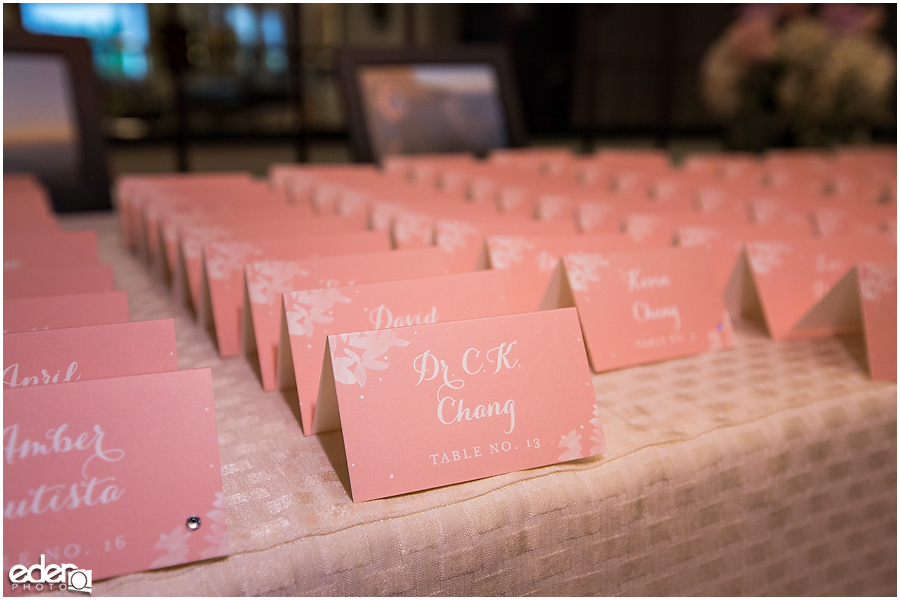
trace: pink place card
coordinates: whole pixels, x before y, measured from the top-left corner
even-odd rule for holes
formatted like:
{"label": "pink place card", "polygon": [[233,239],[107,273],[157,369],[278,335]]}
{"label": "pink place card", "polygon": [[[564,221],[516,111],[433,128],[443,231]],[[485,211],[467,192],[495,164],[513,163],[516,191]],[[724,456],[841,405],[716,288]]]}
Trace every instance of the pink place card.
{"label": "pink place card", "polygon": [[897,367],[897,342],[896,265],[865,262],[854,265],[827,293],[813,308],[802,317],[794,329],[804,331],[826,328],[843,333],[862,332],[864,339],[867,357],[867,367],[872,378],[876,380],[896,381]]}
{"label": "pink place card", "polygon": [[574,219],[574,206],[578,201],[594,199],[596,195],[588,192],[584,187],[572,182],[559,181],[555,178],[540,175],[525,173],[510,169],[499,180],[498,188],[494,196],[501,214],[512,214],[547,221],[558,219]]}
{"label": "pink place card", "polygon": [[718,288],[724,293],[728,285],[729,280],[740,258],[743,247],[747,241],[777,238],[787,240],[812,238],[812,231],[805,225],[771,225],[763,226],[746,224],[742,225],[724,225],[708,224],[706,225],[691,225],[680,227],[676,232],[676,244],[685,247],[701,247],[709,249]]}
{"label": "pink place card", "polygon": [[494,198],[500,213],[506,215],[514,215],[533,219],[535,213],[537,198],[536,190],[526,182],[531,178],[524,176],[510,177],[511,175],[497,176],[497,186],[494,194]]}
{"label": "pink place card", "polygon": [[558,269],[559,259],[566,254],[581,252],[593,253],[612,252],[636,248],[637,244],[631,237],[621,234],[557,234],[553,235],[501,235],[487,237],[487,244],[490,268],[506,273],[510,299],[511,312],[529,312],[544,309],[562,307],[561,288],[562,272]]}
{"label": "pink place card", "polygon": [[10,225],[24,225],[34,228],[54,227],[55,223],[52,206],[46,188],[36,181],[24,181],[15,182],[9,181],[7,176],[4,176],[3,189],[3,209],[4,227],[7,231],[11,231]]}
{"label": "pink place card", "polygon": [[205,193],[184,194],[164,197],[144,207],[143,219],[147,258],[151,265],[159,262],[162,244],[165,234],[162,229],[165,223],[188,224],[234,220],[256,221],[281,217],[286,220],[312,218],[312,209],[304,210],[297,206],[288,204],[283,190],[273,190],[261,182],[248,186],[238,186],[229,193],[217,193],[213,195]]}
{"label": "pink place card", "polygon": [[509,314],[508,304],[509,298],[504,275],[496,271],[480,271],[472,273],[288,292],[284,294],[278,366],[279,388],[296,388],[305,435],[321,432],[315,429],[315,409],[320,382],[323,349],[328,335],[371,328],[380,330],[411,325],[453,321]]}
{"label": "pink place card", "polygon": [[[69,564],[90,571],[93,580],[224,556],[229,549],[210,369],[196,369],[3,390],[4,445],[3,492],[4,509],[4,574],[17,565]],[[23,584],[4,577],[6,594],[30,591]]]}
{"label": "pink place card", "polygon": [[395,249],[402,249],[423,248],[434,245],[434,228],[435,217],[431,215],[414,211],[404,210],[394,215],[390,228],[392,244]]}
{"label": "pink place card", "polygon": [[[148,259],[151,265],[162,262],[161,254],[165,253],[166,267],[172,273],[176,268],[180,233],[184,230],[202,229],[215,226],[218,230],[246,228],[249,223],[266,222],[298,223],[297,232],[307,232],[308,228],[303,224],[314,219],[311,209],[305,211],[297,206],[274,202],[258,205],[243,202],[235,204],[215,205],[211,207],[194,205],[184,210],[170,211],[158,216],[156,227],[156,237],[148,236]],[[296,230],[286,225],[280,225],[288,228],[290,234]],[[355,229],[365,229],[362,225]],[[341,230],[350,230],[349,226]]]}
{"label": "pink place card", "polygon": [[30,231],[35,232],[57,232],[62,231],[53,215],[44,211],[41,207],[30,204],[18,205],[9,203],[6,196],[4,197],[3,212],[3,228],[5,233]]}
{"label": "pink place card", "polygon": [[22,206],[27,205],[46,213],[52,213],[52,206],[46,188],[33,173],[3,173],[3,182],[4,209],[11,205],[16,206]]}
{"label": "pink place card", "polygon": [[[865,262],[896,264],[896,242],[885,235],[857,235],[810,239],[750,241],[745,246],[743,258],[729,284],[741,289],[728,290],[729,295],[740,296],[745,315],[753,318],[758,306],[770,336],[776,340],[838,334],[846,328],[839,322],[826,323],[822,322],[802,324],[801,319],[822,300],[835,284],[839,282],[856,263]],[[749,280],[750,286],[742,284]]]}
{"label": "pink place card", "polygon": [[493,149],[490,153],[488,159],[490,164],[514,167],[529,172],[551,175],[561,170],[576,158],[570,148],[560,147],[553,148],[507,148]]}
{"label": "pink place card", "polygon": [[736,224],[750,224],[750,216],[746,201],[740,189],[734,189],[718,182],[700,185],[695,189],[693,208],[703,214],[713,214],[722,219],[721,222],[732,222]]}
{"label": "pink place card", "polygon": [[622,231],[622,220],[624,208],[621,203],[613,199],[580,201],[575,208],[574,215],[579,231],[583,233],[616,233]]}
{"label": "pink place card", "polygon": [[3,280],[3,298],[19,298],[24,297],[114,291],[114,279],[111,265],[106,264],[82,265],[81,266],[13,269],[4,271]]}
{"label": "pink place card", "polygon": [[310,204],[318,214],[333,213],[335,204],[343,191],[349,188],[366,187],[384,178],[373,165],[353,165],[341,164],[319,165],[280,165],[276,164],[269,167],[269,180],[274,185],[285,189],[291,202]]}
{"label": "pink place card", "polygon": [[5,232],[3,242],[3,253],[4,269],[56,267],[95,264],[99,263],[99,249],[96,231],[49,231],[38,234],[31,232]]}
{"label": "pink place card", "polygon": [[813,211],[821,206],[822,201],[812,201],[808,198],[795,198],[788,196],[766,194],[751,198],[748,202],[748,206],[751,222],[758,225],[772,225],[776,224],[803,225],[813,228],[812,215]]}
{"label": "pink place card", "polygon": [[708,252],[699,248],[662,248],[635,250],[617,253],[581,253],[568,255],[563,258],[569,290],[580,315],[593,370],[599,372],[699,353],[733,345],[734,337],[730,319],[717,288]]}
{"label": "pink place card", "polygon": [[[407,200],[390,212],[390,226],[392,241],[395,248],[414,248],[434,245],[434,224],[440,219],[446,220],[463,219],[489,219],[497,218],[497,213],[489,206],[458,200],[445,199],[439,202]],[[377,206],[373,216],[373,226],[384,217],[381,214],[385,206]]]}
{"label": "pink place card", "polygon": [[419,185],[434,186],[437,178],[447,169],[459,167],[465,168],[477,164],[474,155],[463,153],[443,153],[438,154],[398,155],[384,157],[382,161],[382,169],[386,175],[398,178],[400,180]]}
{"label": "pink place card", "polygon": [[164,268],[164,274],[176,281],[184,267],[182,263],[186,263],[193,269],[199,269],[203,244],[215,241],[225,241],[231,239],[266,237],[273,238],[291,237],[313,233],[327,233],[362,230],[366,227],[363,219],[350,220],[331,217],[318,221],[310,213],[295,206],[286,204],[259,206],[245,206],[239,203],[230,210],[222,210],[212,213],[208,210],[194,213],[168,213],[160,218],[157,245],[165,256],[165,262],[157,258]]}
{"label": "pink place card", "polygon": [[313,235],[275,240],[268,239],[215,242],[204,246],[203,274],[199,296],[201,300],[200,322],[213,326],[220,356],[225,357],[239,355],[240,349],[241,315],[243,311],[244,289],[244,266],[249,263],[267,260],[291,260],[322,256],[348,255],[390,250],[390,245],[386,232],[360,231],[360,232]]}
{"label": "pink place card", "polygon": [[245,172],[212,173],[193,172],[189,173],[144,174],[120,176],[115,184],[119,201],[120,223],[123,240],[128,248],[136,252],[145,245],[143,215],[144,208],[162,198],[187,195],[201,195],[214,198],[224,193],[229,193],[238,188],[253,187],[253,181],[249,173]]}
{"label": "pink place card", "polygon": [[606,446],[576,310],[566,309],[328,336],[315,420],[342,429],[353,502],[367,501],[602,454]]}
{"label": "pink place card", "polygon": [[465,272],[487,267],[486,238],[491,235],[523,235],[574,234],[578,231],[574,220],[563,220],[541,221],[536,219],[512,216],[488,218],[474,218],[463,220],[439,220],[435,222],[434,228],[435,244],[453,256],[454,272]]}
{"label": "pink place card", "polygon": [[871,377],[876,380],[897,381],[897,269],[896,264],[861,263],[856,266],[856,270],[862,309],[863,328],[867,351],[868,364]]}
{"label": "pink place card", "polygon": [[148,196],[142,204],[138,215],[140,232],[139,247],[140,253],[146,258],[157,250],[160,233],[159,227],[164,216],[197,210],[206,212],[210,210],[226,210],[230,207],[254,207],[262,211],[271,206],[287,206],[286,198],[283,191],[273,191],[263,182],[248,182],[243,185],[225,186],[221,184],[197,189],[173,189]]}
{"label": "pink place card", "polygon": [[3,309],[3,333],[11,333],[127,322],[129,318],[127,292],[122,291],[5,299]]}
{"label": "pink place card", "polygon": [[843,202],[836,205],[832,202],[826,207],[817,209],[812,212],[813,225],[818,235],[824,237],[835,235],[879,233],[889,231],[891,219],[896,220],[897,211],[896,206],[888,205],[879,205],[863,206],[850,202]]}
{"label": "pink place card", "polygon": [[[203,252],[204,246],[216,242],[291,239],[310,237],[317,238],[326,234],[358,234],[363,237],[376,235],[364,231],[365,223],[360,219],[344,219],[334,216],[311,219],[273,219],[234,221],[182,227],[178,231],[178,244],[180,251],[174,253],[170,243],[167,248],[167,258],[173,281],[187,288],[181,292],[183,297],[198,311],[202,309],[200,293],[202,284]],[[387,237],[383,234],[377,237]]]}
{"label": "pink place card", "polygon": [[3,334],[3,389],[28,386],[178,370],[174,320],[166,319],[16,333]]}
{"label": "pink place card", "polygon": [[276,390],[276,360],[279,344],[279,325],[281,297],[283,292],[449,274],[450,270],[450,258],[440,249],[432,247],[423,249],[401,250],[321,257],[288,261],[268,261],[249,263],[244,268],[245,291],[244,312],[241,320],[243,333],[240,340],[250,362],[258,361],[264,390]]}
{"label": "pink place card", "polygon": [[694,210],[683,210],[646,209],[638,211],[628,211],[622,216],[623,231],[637,242],[646,247],[659,247],[674,245],[678,228],[691,225],[729,226],[747,224],[747,219],[736,218],[735,213],[723,212],[710,212],[704,213]]}
{"label": "pink place card", "polygon": [[684,210],[689,211],[695,209],[697,187],[702,178],[679,171],[674,171],[667,175],[660,176],[650,181],[648,187],[648,194],[651,206],[657,209],[670,211],[677,210]]}

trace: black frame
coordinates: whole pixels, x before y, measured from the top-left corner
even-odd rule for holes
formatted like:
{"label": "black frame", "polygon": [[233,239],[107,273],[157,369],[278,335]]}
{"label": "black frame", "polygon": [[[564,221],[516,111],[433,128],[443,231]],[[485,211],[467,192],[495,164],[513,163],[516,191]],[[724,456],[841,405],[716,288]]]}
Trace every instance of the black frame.
{"label": "black frame", "polygon": [[526,146],[527,138],[519,94],[508,53],[503,45],[472,45],[434,48],[342,49],[338,55],[342,93],[349,137],[354,157],[359,162],[374,162],[376,158],[367,131],[360,87],[357,75],[360,67],[379,65],[405,65],[439,63],[479,63],[491,65],[497,74],[500,98],[505,117],[510,147]]}
{"label": "black frame", "polygon": [[15,32],[4,34],[3,53],[50,54],[61,57],[67,65],[71,74],[76,115],[79,136],[80,186],[75,189],[48,188],[56,212],[74,211],[107,210],[112,208],[110,196],[108,168],[106,160],[106,144],[101,128],[101,108],[99,80],[94,70],[90,46],[85,38],[39,35]]}

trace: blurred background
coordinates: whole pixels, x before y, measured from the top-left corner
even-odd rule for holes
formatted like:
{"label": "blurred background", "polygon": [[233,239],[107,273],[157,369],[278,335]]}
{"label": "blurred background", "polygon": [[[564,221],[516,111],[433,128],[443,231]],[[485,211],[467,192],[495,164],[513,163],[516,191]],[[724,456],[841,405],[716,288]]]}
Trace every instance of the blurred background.
{"label": "blurred background", "polygon": [[656,146],[675,152],[861,142],[896,143],[896,5],[831,5],[473,4],[19,4],[4,4],[4,32],[80,36],[89,39],[94,67],[102,85],[102,130],[107,142],[111,176],[124,172],[248,169],[261,175],[270,163],[299,160],[338,162],[350,160],[346,122],[341,103],[335,52],[342,47],[434,47],[477,42],[503,43],[511,54],[531,145],[563,145],[585,152],[602,145]]}

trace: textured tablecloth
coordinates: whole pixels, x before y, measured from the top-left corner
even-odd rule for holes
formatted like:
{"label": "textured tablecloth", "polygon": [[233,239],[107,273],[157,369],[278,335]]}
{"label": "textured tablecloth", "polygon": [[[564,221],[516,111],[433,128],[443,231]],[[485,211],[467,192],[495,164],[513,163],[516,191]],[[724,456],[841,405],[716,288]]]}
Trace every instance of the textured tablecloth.
{"label": "textured tablecloth", "polygon": [[593,376],[609,449],[607,455],[356,505],[349,496],[339,433],[304,438],[295,406],[280,393],[264,393],[250,365],[242,358],[219,360],[211,340],[140,261],[123,250],[113,216],[64,218],[67,228],[92,228],[100,232],[101,258],[114,266],[117,288],[128,290],[132,320],[175,317],[180,368],[212,368],[231,557],[95,582],[96,595],[896,595],[897,386],[868,379],[860,336],[775,343],[753,328],[740,327],[738,348]]}

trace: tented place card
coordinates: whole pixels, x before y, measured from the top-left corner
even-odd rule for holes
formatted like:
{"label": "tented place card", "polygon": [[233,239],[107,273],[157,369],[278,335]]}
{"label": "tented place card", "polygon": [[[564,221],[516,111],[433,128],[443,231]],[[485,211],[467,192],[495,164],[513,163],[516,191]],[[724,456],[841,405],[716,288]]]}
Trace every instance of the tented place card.
{"label": "tented place card", "polygon": [[3,308],[3,332],[7,333],[127,322],[129,318],[127,292],[123,291],[6,299]]}
{"label": "tented place card", "polygon": [[745,307],[759,305],[770,336],[775,340],[835,334],[842,329],[840,323],[799,324],[801,320],[855,264],[861,262],[896,263],[896,243],[884,234],[876,235],[852,235],[810,239],[782,239],[747,242],[739,269],[749,277],[736,273],[732,280],[735,285],[748,278],[752,286],[742,286],[740,292],[729,290],[729,295],[740,295]]}
{"label": "tented place card", "polygon": [[166,319],[16,333],[3,334],[3,389],[11,388],[178,370],[174,321]]}
{"label": "tented place card", "polygon": [[342,428],[353,501],[366,501],[601,454],[606,448],[576,309],[568,309],[328,336],[316,419]]}
{"label": "tented place card", "polygon": [[4,270],[20,268],[52,267],[95,264],[99,263],[99,249],[96,231],[59,231],[37,234],[30,232],[5,233],[3,243],[3,254]]}
{"label": "tented place card", "polygon": [[603,254],[580,253],[567,255],[564,259],[567,283],[579,312],[593,369],[597,372],[698,353],[733,345],[735,334],[716,285],[708,251],[697,248],[662,248]]}
{"label": "tented place card", "polygon": [[356,232],[316,235],[270,240],[216,242],[203,246],[203,274],[199,282],[201,303],[200,318],[203,323],[214,326],[220,357],[237,356],[240,352],[240,330],[244,288],[244,265],[253,262],[268,260],[287,260],[307,258],[314,256],[345,255],[390,250],[390,242],[385,232],[361,231]]}
{"label": "tented place card", "polygon": [[[322,219],[321,228],[316,227],[311,210],[304,210],[299,206],[276,202],[266,203],[216,204],[210,207],[193,207],[191,211],[165,213],[161,215],[156,243],[149,245],[148,251],[151,265],[155,254],[163,249],[169,270],[177,267],[176,263],[180,238],[209,239],[210,234],[219,236],[221,240],[251,236],[261,231],[274,238],[306,233],[328,233],[334,231],[346,231],[364,228],[362,224],[352,227],[349,220]],[[147,242],[153,242],[152,236]]]}
{"label": "tented place card", "polygon": [[108,292],[114,290],[114,279],[111,264],[94,264],[68,267],[28,268],[5,270],[3,276],[3,298],[14,298],[51,295]]}
{"label": "tented place card", "polygon": [[825,329],[829,331],[848,332],[861,331],[865,340],[868,367],[872,379],[896,381],[897,367],[897,346],[896,342],[897,310],[896,292],[897,269],[895,264],[858,263],[796,324],[795,330],[805,331]]}
{"label": "tented place card", "polygon": [[509,298],[504,274],[494,269],[463,274],[289,292],[283,295],[284,309],[282,317],[280,352],[278,357],[279,383],[282,389],[296,386],[304,431],[307,435],[320,432],[314,429],[314,413],[320,382],[323,349],[327,335],[367,329],[384,330],[389,328],[509,314]]}
{"label": "tented place card", "polygon": [[[196,282],[201,269],[203,246],[215,241],[222,242],[233,240],[273,240],[316,235],[362,231],[365,224],[361,219],[353,221],[334,216],[320,219],[289,217],[276,217],[261,218],[239,217],[239,222],[206,218],[201,223],[166,226],[160,231],[163,238],[160,243],[165,250],[165,265],[170,277],[176,281],[182,277],[182,270],[187,271],[187,279],[193,284],[189,289],[193,295],[197,292]],[[191,300],[196,302],[196,296],[192,296]]]}
{"label": "tented place card", "polygon": [[868,263],[863,263],[856,266],[857,283],[862,307],[863,330],[865,337],[870,374],[873,379],[893,381],[897,381],[897,278],[896,263],[891,265]]}
{"label": "tented place card", "polygon": [[[229,550],[210,369],[198,369],[3,390],[4,447],[3,490],[4,515],[4,573],[17,564],[66,563],[91,571],[94,579],[224,556]],[[10,579],[5,577],[6,593],[12,592]]]}
{"label": "tented place card", "polygon": [[[291,261],[264,261],[245,265],[245,296],[242,320],[242,346],[251,361],[258,360],[264,390],[276,390],[276,356],[278,352],[282,293],[294,290],[309,290],[319,288],[449,274],[450,257],[439,248],[425,248],[333,256],[327,256]],[[321,361],[321,346],[317,351]]]}
{"label": "tented place card", "polygon": [[487,261],[485,238],[491,235],[531,235],[576,233],[574,221],[557,220],[551,221],[540,221],[528,218],[509,216],[497,216],[490,218],[455,220],[439,220],[435,222],[434,229],[435,244],[451,254],[455,263],[454,272],[462,272],[485,268]]}
{"label": "tented place card", "polygon": [[487,245],[490,267],[508,274],[512,312],[528,312],[543,309],[561,307],[558,262],[563,255],[576,252],[613,252],[637,248],[637,243],[629,236],[613,233],[607,234],[500,235],[487,237]]}
{"label": "tented place card", "polygon": [[739,259],[744,245],[747,241],[777,238],[782,239],[794,239],[811,238],[813,234],[807,225],[771,225],[763,226],[747,224],[739,225],[725,225],[707,224],[680,227],[676,232],[676,241],[679,246],[690,247],[703,247],[709,250],[717,283],[720,290],[724,291]]}

